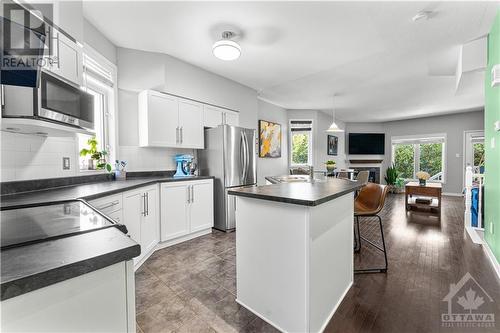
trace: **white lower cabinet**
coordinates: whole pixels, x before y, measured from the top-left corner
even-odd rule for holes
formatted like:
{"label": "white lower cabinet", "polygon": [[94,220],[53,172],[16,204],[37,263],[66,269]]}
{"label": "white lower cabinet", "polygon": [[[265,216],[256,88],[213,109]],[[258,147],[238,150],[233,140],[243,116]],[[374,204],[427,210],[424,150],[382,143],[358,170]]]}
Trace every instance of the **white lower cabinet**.
{"label": "white lower cabinet", "polygon": [[159,240],[158,185],[152,185],[125,192],[123,194],[123,223],[127,228],[131,238],[141,245],[141,253],[139,257],[134,258],[135,263],[139,262],[154,249]]}
{"label": "white lower cabinet", "polygon": [[213,227],[213,179],[203,180],[180,182],[166,183],[160,184],[161,198],[161,241],[168,241],[183,236]]}

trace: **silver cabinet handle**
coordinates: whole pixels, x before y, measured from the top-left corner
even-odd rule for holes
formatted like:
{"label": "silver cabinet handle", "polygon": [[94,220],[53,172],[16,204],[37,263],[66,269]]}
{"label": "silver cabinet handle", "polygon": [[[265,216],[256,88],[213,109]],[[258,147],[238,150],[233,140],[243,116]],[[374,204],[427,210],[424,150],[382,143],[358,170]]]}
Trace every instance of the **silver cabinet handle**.
{"label": "silver cabinet handle", "polygon": [[144,194],[141,196],[143,200],[143,210],[142,215],[145,216],[146,216],[146,195]]}
{"label": "silver cabinet handle", "polygon": [[5,104],[5,90],[4,85],[1,85],[0,88],[0,103],[2,111],[4,110]]}
{"label": "silver cabinet handle", "polygon": [[176,144],[180,143],[179,142],[179,127],[176,127]]}
{"label": "silver cabinet handle", "polygon": [[191,185],[191,203],[195,202],[194,201],[194,185]]}
{"label": "silver cabinet handle", "polygon": [[182,145],[183,141],[183,126],[181,126],[180,129],[180,142]]}
{"label": "silver cabinet handle", "polygon": [[100,210],[112,207],[119,204],[119,201],[117,200],[115,201],[114,201],[110,203],[103,206],[98,207],[98,210]]}
{"label": "silver cabinet handle", "polygon": [[149,213],[149,193],[147,192],[145,193],[146,199],[146,214],[148,217]]}
{"label": "silver cabinet handle", "polygon": [[191,202],[190,199],[190,188],[189,184],[186,188],[187,194],[187,203],[189,204]]}

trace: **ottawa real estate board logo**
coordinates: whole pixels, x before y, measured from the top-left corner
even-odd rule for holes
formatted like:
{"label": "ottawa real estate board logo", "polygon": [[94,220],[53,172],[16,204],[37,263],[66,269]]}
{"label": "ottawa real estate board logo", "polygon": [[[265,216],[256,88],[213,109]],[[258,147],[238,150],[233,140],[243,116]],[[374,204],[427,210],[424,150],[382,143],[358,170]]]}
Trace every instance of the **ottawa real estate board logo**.
{"label": "ottawa real estate board logo", "polygon": [[441,326],[453,328],[491,328],[495,327],[495,304],[493,299],[472,276],[468,271],[457,284],[450,284],[450,288],[448,294],[443,298],[443,302],[447,302],[447,311],[441,314]]}

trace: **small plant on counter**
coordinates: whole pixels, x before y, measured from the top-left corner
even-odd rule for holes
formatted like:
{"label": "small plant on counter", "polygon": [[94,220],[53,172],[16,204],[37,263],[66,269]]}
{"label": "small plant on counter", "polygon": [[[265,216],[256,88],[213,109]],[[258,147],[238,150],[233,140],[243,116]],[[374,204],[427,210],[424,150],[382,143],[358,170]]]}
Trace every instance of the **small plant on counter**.
{"label": "small plant on counter", "polygon": [[89,164],[89,169],[92,170],[94,169],[94,161],[96,162],[95,169],[98,170],[106,170],[111,173],[112,169],[111,164],[107,163],[106,158],[108,154],[106,150],[99,151],[97,148],[98,142],[96,138],[92,136],[87,142],[88,148],[82,148],[80,151],[80,156],[83,157],[90,155]]}
{"label": "small plant on counter", "polygon": [[330,173],[334,171],[336,166],[336,162],[332,160],[329,160],[325,162],[326,168],[328,173]]}

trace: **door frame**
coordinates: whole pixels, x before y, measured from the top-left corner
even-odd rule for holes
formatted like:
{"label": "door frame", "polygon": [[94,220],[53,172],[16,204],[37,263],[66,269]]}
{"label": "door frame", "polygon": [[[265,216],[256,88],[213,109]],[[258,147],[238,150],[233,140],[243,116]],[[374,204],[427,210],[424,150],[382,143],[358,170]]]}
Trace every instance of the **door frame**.
{"label": "door frame", "polygon": [[485,132],[484,130],[466,130],[463,133],[462,161],[462,181],[463,189],[465,186],[465,179],[466,165],[467,161],[466,160],[466,156],[468,141],[468,135],[473,134],[479,134],[476,136],[481,136],[481,133],[484,138]]}

